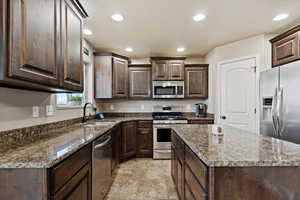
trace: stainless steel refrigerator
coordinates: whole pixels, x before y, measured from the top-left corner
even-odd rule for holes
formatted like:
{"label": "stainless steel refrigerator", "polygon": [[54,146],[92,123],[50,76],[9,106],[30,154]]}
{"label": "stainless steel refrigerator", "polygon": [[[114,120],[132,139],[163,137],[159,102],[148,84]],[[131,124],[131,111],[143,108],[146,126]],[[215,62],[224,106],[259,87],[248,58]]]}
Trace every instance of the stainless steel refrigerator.
{"label": "stainless steel refrigerator", "polygon": [[264,72],[261,72],[260,77],[260,134],[269,136],[300,144],[300,61],[295,62],[271,69]]}

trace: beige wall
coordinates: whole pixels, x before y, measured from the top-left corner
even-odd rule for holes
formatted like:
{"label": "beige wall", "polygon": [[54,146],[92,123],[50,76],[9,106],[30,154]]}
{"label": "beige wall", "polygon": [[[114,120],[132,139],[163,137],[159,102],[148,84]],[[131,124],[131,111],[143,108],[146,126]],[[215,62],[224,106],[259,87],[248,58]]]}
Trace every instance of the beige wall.
{"label": "beige wall", "polygon": [[[28,127],[29,126],[41,124],[75,118],[82,116],[82,108],[70,109],[56,109],[56,100],[55,95],[47,93],[37,92],[24,90],[20,90],[4,88],[0,88],[0,131],[8,130],[16,128]],[[40,110],[40,117],[36,118],[32,117],[32,106],[39,106]],[[50,105],[54,106],[55,111],[53,116],[46,116],[46,105]],[[84,60],[85,62],[93,64],[93,55],[91,52],[91,56],[91,57],[84,56]],[[88,47],[91,51],[93,51],[90,45],[84,42],[84,46]],[[88,82],[89,87],[93,87],[92,86],[91,78]]]}
{"label": "beige wall", "polygon": [[221,46],[215,48],[211,51],[205,56],[205,62],[210,65],[209,70],[209,91],[210,97],[209,95],[208,103],[211,109],[213,109],[209,111],[218,114],[218,103],[217,105],[219,94],[218,96],[217,78],[218,80],[217,73],[217,68],[219,63],[230,60],[250,56],[258,56],[258,61],[257,65],[258,69],[257,78],[257,84],[259,79],[259,72],[266,70],[271,68],[271,45],[269,40],[276,35],[272,34],[269,34],[267,35],[260,35],[245,39]]}
{"label": "beige wall", "polygon": [[[205,60],[204,57],[187,57],[185,61],[186,64],[197,64],[201,63],[200,64],[204,63]],[[132,59],[131,60],[132,64],[150,64],[150,58],[134,58]]]}

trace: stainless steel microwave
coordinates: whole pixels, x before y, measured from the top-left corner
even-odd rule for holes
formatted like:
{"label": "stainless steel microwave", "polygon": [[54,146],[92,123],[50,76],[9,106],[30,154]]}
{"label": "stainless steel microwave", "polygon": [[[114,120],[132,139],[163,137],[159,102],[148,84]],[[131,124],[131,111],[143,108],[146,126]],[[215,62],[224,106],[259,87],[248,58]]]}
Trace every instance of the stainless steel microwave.
{"label": "stainless steel microwave", "polygon": [[152,95],[153,93],[153,98],[184,98],[184,81],[153,81],[153,88]]}

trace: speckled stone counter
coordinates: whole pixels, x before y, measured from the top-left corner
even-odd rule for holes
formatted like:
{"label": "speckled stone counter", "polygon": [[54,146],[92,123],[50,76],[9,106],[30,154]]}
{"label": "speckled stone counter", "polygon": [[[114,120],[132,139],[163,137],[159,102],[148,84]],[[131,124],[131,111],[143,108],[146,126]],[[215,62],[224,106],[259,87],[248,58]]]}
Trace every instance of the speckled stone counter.
{"label": "speckled stone counter", "polygon": [[175,132],[206,165],[210,167],[256,167],[265,166],[267,167],[300,166],[300,145],[280,140],[274,138],[257,135],[253,133],[227,126],[223,128],[224,133],[223,136],[212,136],[211,125],[173,125],[172,127]]}
{"label": "speckled stone counter", "polygon": [[[91,142],[108,131],[113,127],[121,122],[139,120],[152,120],[152,118],[146,117],[134,118],[136,117],[127,117],[125,118],[119,117],[117,118],[107,118],[104,120],[92,120],[85,124],[77,123],[61,128],[48,131],[42,134],[42,137],[37,137],[33,140],[30,138],[24,138],[24,140],[30,140],[30,142],[24,142],[19,144],[15,143],[12,143],[8,145],[0,145],[0,168],[50,168],[70,155],[85,145]],[[111,124],[103,126],[95,124],[95,122],[112,122]]]}
{"label": "speckled stone counter", "polygon": [[[256,135],[253,133],[230,127],[224,127],[224,136],[213,136],[211,133],[211,125],[172,125],[171,127],[179,136],[204,163],[211,167],[240,167],[263,166],[300,166],[300,145],[287,142],[273,138]],[[85,145],[91,142],[98,137],[105,133],[120,122],[139,120],[152,120],[152,117],[115,117],[102,120],[93,120],[85,124],[76,123],[74,124],[69,124],[62,128],[50,130],[43,134],[43,137],[39,137],[33,140],[29,138],[23,140],[30,140],[30,142],[19,143],[13,143],[9,145],[0,145],[0,168],[50,168]],[[98,126],[94,122],[113,122],[105,126]],[[159,125],[164,126],[168,127],[168,125]]]}

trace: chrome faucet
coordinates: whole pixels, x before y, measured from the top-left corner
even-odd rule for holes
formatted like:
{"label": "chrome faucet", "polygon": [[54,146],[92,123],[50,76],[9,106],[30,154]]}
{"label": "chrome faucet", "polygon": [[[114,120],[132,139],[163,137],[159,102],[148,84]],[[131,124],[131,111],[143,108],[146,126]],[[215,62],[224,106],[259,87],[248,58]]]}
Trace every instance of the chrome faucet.
{"label": "chrome faucet", "polygon": [[83,108],[83,112],[82,123],[86,122],[88,119],[88,117],[86,115],[86,109],[88,105],[91,105],[94,111],[98,110],[96,108],[92,103],[88,102],[87,104],[86,102]]}

